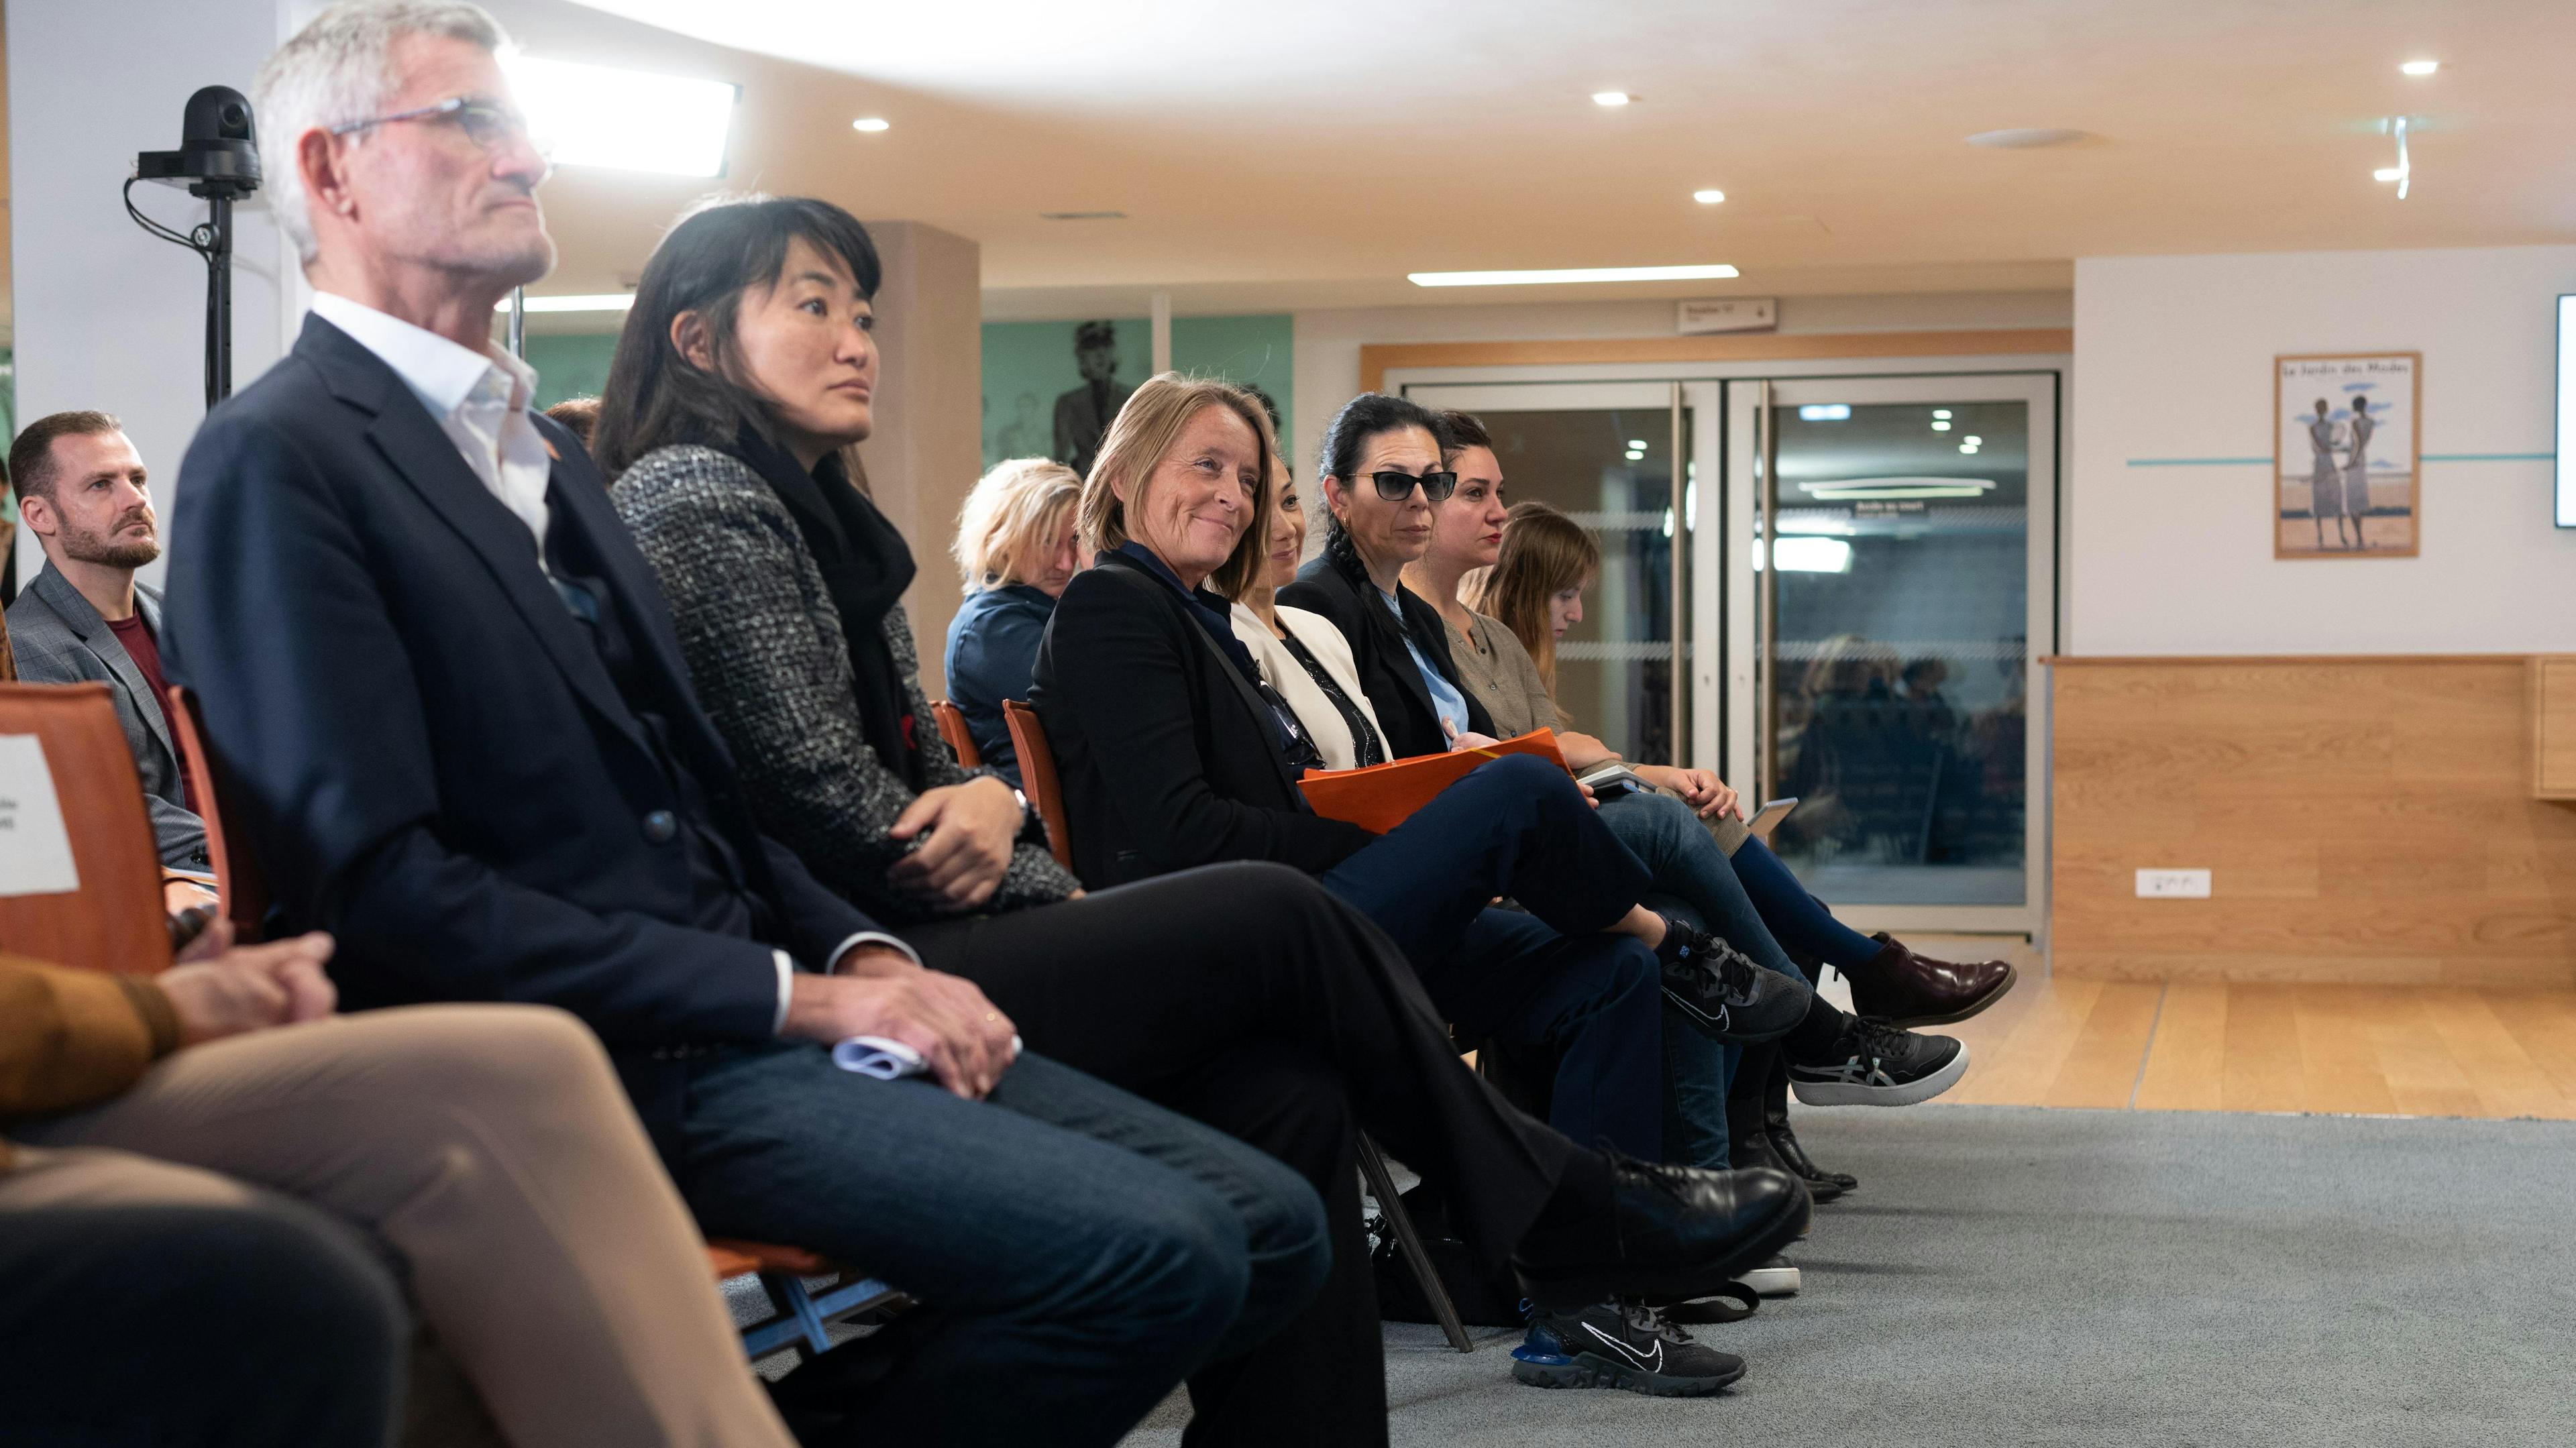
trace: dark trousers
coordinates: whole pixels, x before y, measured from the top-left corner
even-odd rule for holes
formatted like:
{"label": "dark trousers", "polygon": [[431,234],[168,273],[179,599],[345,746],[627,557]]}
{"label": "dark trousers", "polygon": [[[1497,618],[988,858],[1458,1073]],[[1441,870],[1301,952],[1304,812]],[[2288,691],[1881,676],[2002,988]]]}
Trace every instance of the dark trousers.
{"label": "dark trousers", "polygon": [[1326,1224],[1315,1192],[1284,1165],[1238,1142],[1032,1052],[1012,1065],[986,1103],[966,1102],[924,1078],[888,1083],[836,1069],[819,1046],[785,1043],[717,1051],[689,1061],[688,1103],[668,1165],[707,1233],[798,1244],[866,1269],[934,1305],[936,1314],[861,1399],[844,1405],[871,1442],[1113,1444],[1187,1374],[1262,1342],[1306,1307],[1331,1266]]}
{"label": "dark trousers", "polygon": [[[1385,929],[1413,963],[1435,1004],[1467,1039],[1538,1048],[1557,1062],[1550,1098],[1550,1124],[1582,1146],[1611,1146],[1645,1160],[1661,1159],[1662,1073],[1661,975],[1650,949],[1631,937],[1604,935],[1649,888],[1646,869],[1605,827],[1562,769],[1528,756],[1507,756],[1474,770],[1396,828],[1322,876],[1325,886]],[[1528,914],[1489,909],[1496,895],[1510,895]]]}
{"label": "dark trousers", "polygon": [[1357,1198],[1353,1128],[1367,1129],[1401,1159],[1456,1189],[1469,1235],[1496,1259],[1517,1242],[1552,1194],[1572,1145],[1509,1106],[1459,1061],[1436,1009],[1387,935],[1300,872],[1276,864],[1234,863],[1169,875],[1046,907],[906,931],[928,965],[975,980],[1014,1021],[1031,1048],[1235,1135],[1296,1168],[1324,1198],[1333,1245],[1333,1270],[1316,1300],[1284,1329],[1250,1352],[1204,1367],[1192,1379],[1191,1444],[1365,1444],[1385,1441],[1383,1348]]}
{"label": "dark trousers", "polygon": [[1744,842],[1729,861],[1744,890],[1772,935],[1793,955],[1848,970],[1866,963],[1881,951],[1880,943],[1842,924],[1797,879],[1783,862],[1758,839]]}
{"label": "dark trousers", "polygon": [[411,1328],[399,1288],[355,1232],[310,1206],[245,1187],[239,1201],[108,1202],[0,1210],[0,1439],[20,1448],[260,1448],[281,1443],[330,1448],[384,1448],[397,1426]]}

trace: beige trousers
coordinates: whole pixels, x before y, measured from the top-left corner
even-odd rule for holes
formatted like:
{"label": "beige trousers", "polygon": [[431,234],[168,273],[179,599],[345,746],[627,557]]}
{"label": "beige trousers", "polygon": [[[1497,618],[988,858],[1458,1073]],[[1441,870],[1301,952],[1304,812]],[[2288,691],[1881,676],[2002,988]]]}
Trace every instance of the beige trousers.
{"label": "beige trousers", "polygon": [[[597,1040],[567,1013],[516,1006],[434,1006],[363,1013],[233,1038],[175,1053],[114,1101],[11,1131],[34,1146],[107,1148],[239,1179],[309,1202],[377,1236],[405,1264],[423,1319],[518,1448],[790,1448],[792,1440],[745,1363],[687,1210],[663,1171]],[[103,1175],[93,1154],[83,1170],[19,1189],[120,1201],[168,1187],[195,1201],[217,1184],[174,1185],[165,1168],[142,1163],[123,1185]]]}

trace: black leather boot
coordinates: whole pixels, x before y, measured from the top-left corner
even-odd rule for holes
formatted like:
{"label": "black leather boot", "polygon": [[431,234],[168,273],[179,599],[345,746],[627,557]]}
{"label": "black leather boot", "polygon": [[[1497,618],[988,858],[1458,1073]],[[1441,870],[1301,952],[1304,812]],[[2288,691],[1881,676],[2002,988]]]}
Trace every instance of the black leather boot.
{"label": "black leather boot", "polygon": [[1825,1201],[1857,1188],[1857,1178],[1846,1173],[1824,1171],[1807,1155],[1790,1125],[1788,1109],[1789,1081],[1785,1057],[1777,1057],[1765,1084],[1763,1098],[1763,1134],[1774,1160],[1785,1170],[1805,1181],[1816,1200]]}

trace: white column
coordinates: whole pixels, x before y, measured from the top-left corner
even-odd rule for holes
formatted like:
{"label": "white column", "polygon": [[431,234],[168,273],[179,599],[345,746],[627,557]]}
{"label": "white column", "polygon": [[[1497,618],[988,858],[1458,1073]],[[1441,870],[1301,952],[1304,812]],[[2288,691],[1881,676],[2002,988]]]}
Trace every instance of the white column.
{"label": "white column", "polygon": [[1151,353],[1152,373],[1158,375],[1172,369],[1171,310],[1169,293],[1158,289],[1151,295]]}
{"label": "white column", "polygon": [[[193,252],[145,234],[125,213],[118,193],[139,151],[176,149],[185,100],[202,86],[220,84],[248,93],[256,70],[310,7],[273,0],[117,0],[113,3],[6,0],[10,232],[18,420],[74,409],[99,409],[119,415],[153,475],[151,493],[167,525],[180,459],[202,416],[205,268]],[[244,387],[284,353],[301,310],[300,275],[262,200],[237,206],[233,284],[233,377]],[[146,182],[133,188],[137,208],[182,232],[206,218],[206,204],[170,187]],[[35,540],[21,531],[18,574],[22,583],[42,564]],[[157,583],[158,563],[142,575]]]}

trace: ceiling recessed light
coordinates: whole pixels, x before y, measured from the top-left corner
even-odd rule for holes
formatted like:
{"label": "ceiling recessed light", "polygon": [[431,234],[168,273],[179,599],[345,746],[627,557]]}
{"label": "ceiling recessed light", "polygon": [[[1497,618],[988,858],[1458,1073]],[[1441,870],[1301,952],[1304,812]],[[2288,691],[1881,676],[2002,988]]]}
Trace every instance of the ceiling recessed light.
{"label": "ceiling recessed light", "polygon": [[2074,129],[2025,127],[1994,130],[1972,134],[1964,138],[1968,144],[1982,147],[2008,149],[2034,149],[2072,144],[2089,138],[2086,132]]}
{"label": "ceiling recessed light", "polygon": [[890,127],[889,121],[881,117],[864,117],[853,120],[853,130],[871,133],[887,131]]}
{"label": "ceiling recessed light", "polygon": [[1713,205],[1723,203],[1726,199],[1724,191],[1712,188],[1698,190],[1693,193],[1694,202],[1705,205]]}
{"label": "ceiling recessed light", "polygon": [[1596,105],[1607,108],[1623,107],[1632,103],[1637,98],[1628,93],[1617,91],[1595,92],[1591,98]]}
{"label": "ceiling recessed light", "polygon": [[1439,272],[1408,273],[1408,280],[1423,287],[1515,285],[1574,283],[1731,279],[1741,275],[1734,266],[1723,264],[1704,265],[1526,270]]}
{"label": "ceiling recessed light", "polygon": [[1931,411],[1931,417],[1937,420],[1948,420],[1952,418],[1953,414],[1951,410],[1946,408],[1938,408]]}
{"label": "ceiling recessed light", "polygon": [[2418,77],[2432,75],[2438,71],[2441,62],[2431,59],[2420,59],[2403,62],[2399,68],[2403,74]]}
{"label": "ceiling recessed light", "polygon": [[1799,406],[1798,415],[1802,421],[1841,421],[1849,419],[1851,411],[1849,404],[1808,404]]}
{"label": "ceiling recessed light", "polygon": [[2384,167],[2374,170],[2373,175],[2374,181],[2385,183],[2398,181],[2404,174],[2398,167]]}

